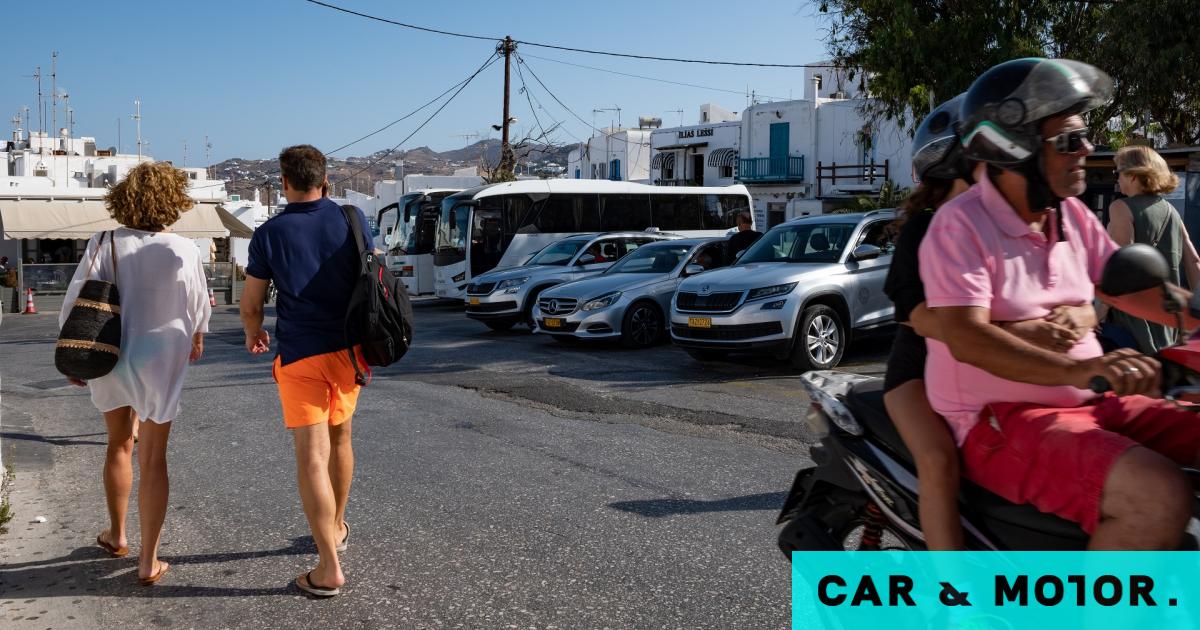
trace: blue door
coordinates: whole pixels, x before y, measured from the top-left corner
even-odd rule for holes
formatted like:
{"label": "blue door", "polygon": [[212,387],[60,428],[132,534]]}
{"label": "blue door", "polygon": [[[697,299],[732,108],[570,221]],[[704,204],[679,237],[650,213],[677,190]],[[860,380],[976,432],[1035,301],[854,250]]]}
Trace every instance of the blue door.
{"label": "blue door", "polygon": [[789,149],[790,123],[783,122],[770,124],[769,175],[781,177],[787,175]]}
{"label": "blue door", "polygon": [[621,181],[620,160],[618,159],[613,159],[610,164],[610,179],[614,181]]}

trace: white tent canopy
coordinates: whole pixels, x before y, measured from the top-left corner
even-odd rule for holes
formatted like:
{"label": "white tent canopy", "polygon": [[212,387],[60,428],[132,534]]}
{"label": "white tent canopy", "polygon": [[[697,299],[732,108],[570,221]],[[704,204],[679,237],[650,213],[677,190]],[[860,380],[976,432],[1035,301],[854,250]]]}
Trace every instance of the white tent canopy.
{"label": "white tent canopy", "polygon": [[[0,225],[5,239],[87,239],[97,232],[118,228],[119,224],[110,217],[102,199],[60,199],[0,199]],[[228,236],[248,238],[253,232],[215,203],[198,203],[191,209],[181,214],[180,220],[171,226],[171,231],[187,238],[220,238]]]}

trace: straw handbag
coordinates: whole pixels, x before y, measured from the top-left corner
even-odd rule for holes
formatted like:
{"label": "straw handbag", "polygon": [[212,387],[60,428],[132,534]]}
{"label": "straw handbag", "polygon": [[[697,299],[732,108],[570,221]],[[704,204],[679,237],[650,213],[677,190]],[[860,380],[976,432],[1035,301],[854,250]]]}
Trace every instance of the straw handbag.
{"label": "straw handbag", "polygon": [[[56,368],[67,377],[85,380],[99,378],[111,372],[119,359],[121,340],[120,295],[116,283],[89,278],[83,285],[62,328],[56,345],[55,358]],[[117,278],[117,257],[114,234],[110,230],[107,234],[110,244],[113,266],[113,280]],[[105,234],[101,234],[88,269],[95,265],[98,252],[103,245]]]}

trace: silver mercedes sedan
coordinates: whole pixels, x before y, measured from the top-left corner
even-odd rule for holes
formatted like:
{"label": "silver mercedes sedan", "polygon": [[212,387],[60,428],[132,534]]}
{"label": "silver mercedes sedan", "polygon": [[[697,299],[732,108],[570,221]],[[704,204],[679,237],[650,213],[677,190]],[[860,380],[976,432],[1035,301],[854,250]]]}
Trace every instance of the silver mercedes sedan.
{"label": "silver mercedes sedan", "polygon": [[599,275],[549,288],[540,294],[534,315],[537,333],[550,335],[559,340],[619,338],[627,348],[644,348],[666,339],[666,324],[672,298],[681,279],[726,265],[725,238],[671,240],[643,245],[630,253]]}

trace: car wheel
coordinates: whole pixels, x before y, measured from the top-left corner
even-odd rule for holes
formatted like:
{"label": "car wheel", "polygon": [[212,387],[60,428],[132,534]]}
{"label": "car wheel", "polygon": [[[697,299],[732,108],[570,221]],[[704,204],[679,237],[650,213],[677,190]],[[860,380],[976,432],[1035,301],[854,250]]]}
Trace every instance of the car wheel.
{"label": "car wheel", "polygon": [[825,305],[813,305],[804,310],[793,344],[793,349],[790,359],[791,365],[798,370],[805,371],[832,368],[839,364],[843,356],[846,340],[845,328],[835,310]]}
{"label": "car wheel", "polygon": [[514,326],[516,322],[511,320],[488,320],[483,322],[488,328],[494,331],[508,331]]}
{"label": "car wheel", "polygon": [[664,330],[663,317],[659,310],[654,304],[647,302],[638,302],[628,308],[622,322],[621,339],[622,345],[628,348],[636,349],[649,347],[659,342],[662,338]]}
{"label": "car wheel", "polygon": [[727,356],[727,352],[723,350],[715,349],[685,348],[686,353],[696,361],[704,362],[724,360]]}
{"label": "car wheel", "polygon": [[540,297],[540,293],[548,287],[544,287],[531,292],[527,298],[523,310],[523,321],[532,333],[536,328],[536,324],[534,320],[533,311]]}

